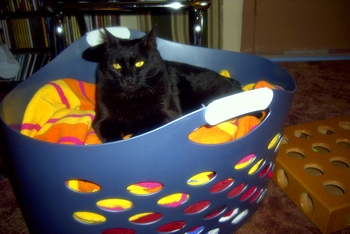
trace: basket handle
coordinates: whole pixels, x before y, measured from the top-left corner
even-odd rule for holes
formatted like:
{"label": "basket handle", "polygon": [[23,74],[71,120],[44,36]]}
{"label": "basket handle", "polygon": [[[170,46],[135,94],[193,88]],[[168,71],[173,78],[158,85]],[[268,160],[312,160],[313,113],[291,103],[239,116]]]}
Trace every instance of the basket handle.
{"label": "basket handle", "polygon": [[247,91],[229,96],[216,100],[209,104],[205,113],[205,119],[207,123],[211,125],[215,125],[219,123],[238,116],[256,111],[263,110],[267,108],[270,104],[273,98],[273,90],[266,88],[258,89]]}

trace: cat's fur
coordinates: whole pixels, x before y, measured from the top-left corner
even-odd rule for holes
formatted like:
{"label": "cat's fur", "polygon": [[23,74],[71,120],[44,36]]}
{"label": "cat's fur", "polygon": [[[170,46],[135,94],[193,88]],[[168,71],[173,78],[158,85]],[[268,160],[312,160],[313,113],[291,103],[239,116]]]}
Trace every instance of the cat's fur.
{"label": "cat's fur", "polygon": [[[164,61],[157,50],[156,35],[156,26],[142,38],[131,40],[120,39],[115,37],[105,29],[107,42],[95,50],[95,56],[103,55],[98,69],[96,115],[93,127],[102,142],[118,141],[128,134],[137,135],[158,127],[198,108],[203,104],[207,105],[212,101],[218,98],[242,91],[239,83],[233,79],[223,77],[215,72],[183,63]],[[136,68],[135,63],[142,66]],[[89,57],[87,52],[84,57]]]}

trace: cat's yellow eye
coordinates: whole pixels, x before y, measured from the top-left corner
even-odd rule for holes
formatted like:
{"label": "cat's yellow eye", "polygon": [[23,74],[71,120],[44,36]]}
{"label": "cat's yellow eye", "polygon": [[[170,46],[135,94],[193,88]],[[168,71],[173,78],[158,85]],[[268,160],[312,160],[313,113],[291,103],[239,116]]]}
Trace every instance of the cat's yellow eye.
{"label": "cat's yellow eye", "polygon": [[135,65],[136,67],[140,67],[144,65],[144,61],[138,61],[140,62],[136,62]]}
{"label": "cat's yellow eye", "polygon": [[121,65],[117,63],[116,63],[112,65],[114,66],[113,67],[116,69],[121,69]]}

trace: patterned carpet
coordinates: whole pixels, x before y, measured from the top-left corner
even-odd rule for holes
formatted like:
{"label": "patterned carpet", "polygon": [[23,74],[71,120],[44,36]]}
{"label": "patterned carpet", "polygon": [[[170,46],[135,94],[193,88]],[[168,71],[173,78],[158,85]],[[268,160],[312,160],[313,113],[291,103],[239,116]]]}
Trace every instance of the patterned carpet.
{"label": "patterned carpet", "polygon": [[[346,61],[301,62],[280,63],[296,80],[298,87],[295,97],[286,125],[289,126],[321,120],[328,119],[340,116],[350,115],[350,60]],[[321,233],[317,228],[292,202],[274,182],[270,181],[268,184],[268,191],[266,196],[260,207],[250,220],[235,233],[239,234],[286,233],[312,233],[317,234]],[[0,159],[0,234],[25,234],[29,233],[17,203],[3,164],[2,157]],[[0,156],[5,155],[5,145],[3,137],[0,137]],[[350,234],[350,227],[336,232],[338,234]]]}

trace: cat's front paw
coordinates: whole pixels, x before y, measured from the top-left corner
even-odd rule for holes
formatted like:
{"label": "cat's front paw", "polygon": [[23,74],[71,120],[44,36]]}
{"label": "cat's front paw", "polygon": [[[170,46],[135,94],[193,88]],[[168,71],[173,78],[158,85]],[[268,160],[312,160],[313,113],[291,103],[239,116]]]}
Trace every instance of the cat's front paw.
{"label": "cat's front paw", "polygon": [[122,134],[114,123],[110,121],[102,121],[100,122],[96,122],[93,126],[93,128],[102,143],[106,143],[111,142],[122,140]]}

